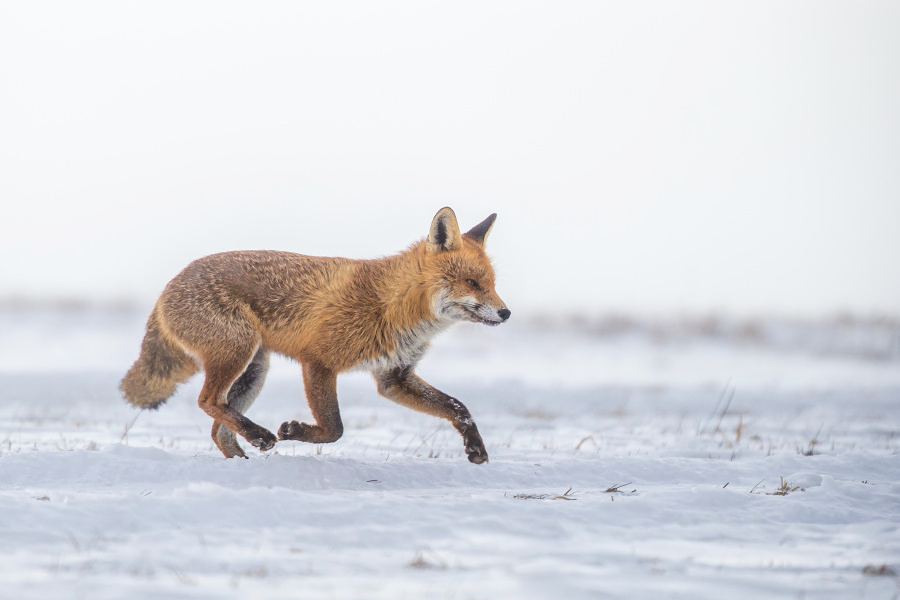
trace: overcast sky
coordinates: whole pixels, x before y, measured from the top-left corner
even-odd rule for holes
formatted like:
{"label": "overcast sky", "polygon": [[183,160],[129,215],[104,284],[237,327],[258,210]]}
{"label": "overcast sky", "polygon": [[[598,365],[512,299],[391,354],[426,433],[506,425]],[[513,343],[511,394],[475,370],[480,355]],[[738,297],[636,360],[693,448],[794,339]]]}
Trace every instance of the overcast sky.
{"label": "overcast sky", "polygon": [[394,253],[424,235],[436,210],[450,204],[466,229],[494,211],[500,214],[488,245],[498,271],[498,291],[513,309],[809,315],[840,311],[900,313],[900,1],[881,2],[241,2],[0,2],[0,296],[122,298],[150,304],[169,279],[193,258],[221,250],[265,248],[364,258]]}

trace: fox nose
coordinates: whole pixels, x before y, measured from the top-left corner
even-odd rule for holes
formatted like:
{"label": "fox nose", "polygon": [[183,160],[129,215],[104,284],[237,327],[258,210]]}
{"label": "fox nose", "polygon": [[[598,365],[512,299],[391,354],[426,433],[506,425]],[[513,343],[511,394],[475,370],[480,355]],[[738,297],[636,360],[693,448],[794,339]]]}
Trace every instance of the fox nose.
{"label": "fox nose", "polygon": [[501,308],[503,309],[498,310],[498,316],[504,321],[508,320],[511,314],[510,310],[506,308]]}

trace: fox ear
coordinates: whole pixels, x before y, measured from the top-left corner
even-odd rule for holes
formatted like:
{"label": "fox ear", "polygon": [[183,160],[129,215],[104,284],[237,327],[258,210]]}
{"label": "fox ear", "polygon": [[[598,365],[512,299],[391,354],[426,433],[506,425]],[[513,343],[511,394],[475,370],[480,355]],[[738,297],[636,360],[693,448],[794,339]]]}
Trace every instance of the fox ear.
{"label": "fox ear", "polygon": [[454,211],[448,207],[443,207],[435,216],[432,222],[426,244],[427,248],[429,252],[436,253],[458,249],[462,246],[462,240],[457,220]]}
{"label": "fox ear", "polygon": [[467,237],[478,243],[479,245],[484,246],[487,238],[492,228],[498,214],[494,213],[464,234]]}

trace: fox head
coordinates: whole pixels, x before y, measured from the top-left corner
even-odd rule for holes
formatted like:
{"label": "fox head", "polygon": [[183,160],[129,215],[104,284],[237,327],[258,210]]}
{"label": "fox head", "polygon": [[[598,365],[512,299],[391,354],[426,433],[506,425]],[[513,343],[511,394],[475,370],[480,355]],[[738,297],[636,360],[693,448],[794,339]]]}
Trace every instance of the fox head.
{"label": "fox head", "polygon": [[434,286],[433,311],[436,316],[457,321],[466,321],[495,326],[505,322],[510,316],[511,312],[495,291],[495,278],[493,268],[484,248],[486,239],[494,224],[497,214],[492,214],[483,221],[465,233],[461,235],[455,214],[448,206],[440,210],[433,219],[425,245],[426,259]]}

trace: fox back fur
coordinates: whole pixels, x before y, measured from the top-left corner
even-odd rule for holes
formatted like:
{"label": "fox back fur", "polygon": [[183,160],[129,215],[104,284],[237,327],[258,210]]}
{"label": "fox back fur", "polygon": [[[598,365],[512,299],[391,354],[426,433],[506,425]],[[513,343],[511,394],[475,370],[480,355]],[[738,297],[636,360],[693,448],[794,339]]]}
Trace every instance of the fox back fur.
{"label": "fox back fur", "polygon": [[[459,320],[499,326],[511,313],[494,289],[494,271],[483,247],[496,217],[495,213],[462,235],[452,209],[445,207],[435,215],[427,237],[397,255],[371,260],[305,256],[286,252],[252,251],[219,253],[196,260],[169,282],[150,315],[139,358],[124,377],[120,388],[127,401],[140,408],[157,408],[173,394],[178,385],[202,369],[206,375],[198,405],[214,419],[211,437],[226,457],[245,456],[236,439],[236,433],[264,452],[280,440],[289,439],[319,443],[336,441],[343,433],[336,392],[336,375],[347,370],[367,370],[373,373],[380,394],[405,406],[449,420],[462,436],[470,462],[485,463],[488,455],[471,415],[462,403],[427,384],[413,372],[433,336]],[[243,416],[262,388],[271,351],[301,362],[306,394],[315,423],[284,422],[276,435]]]}

